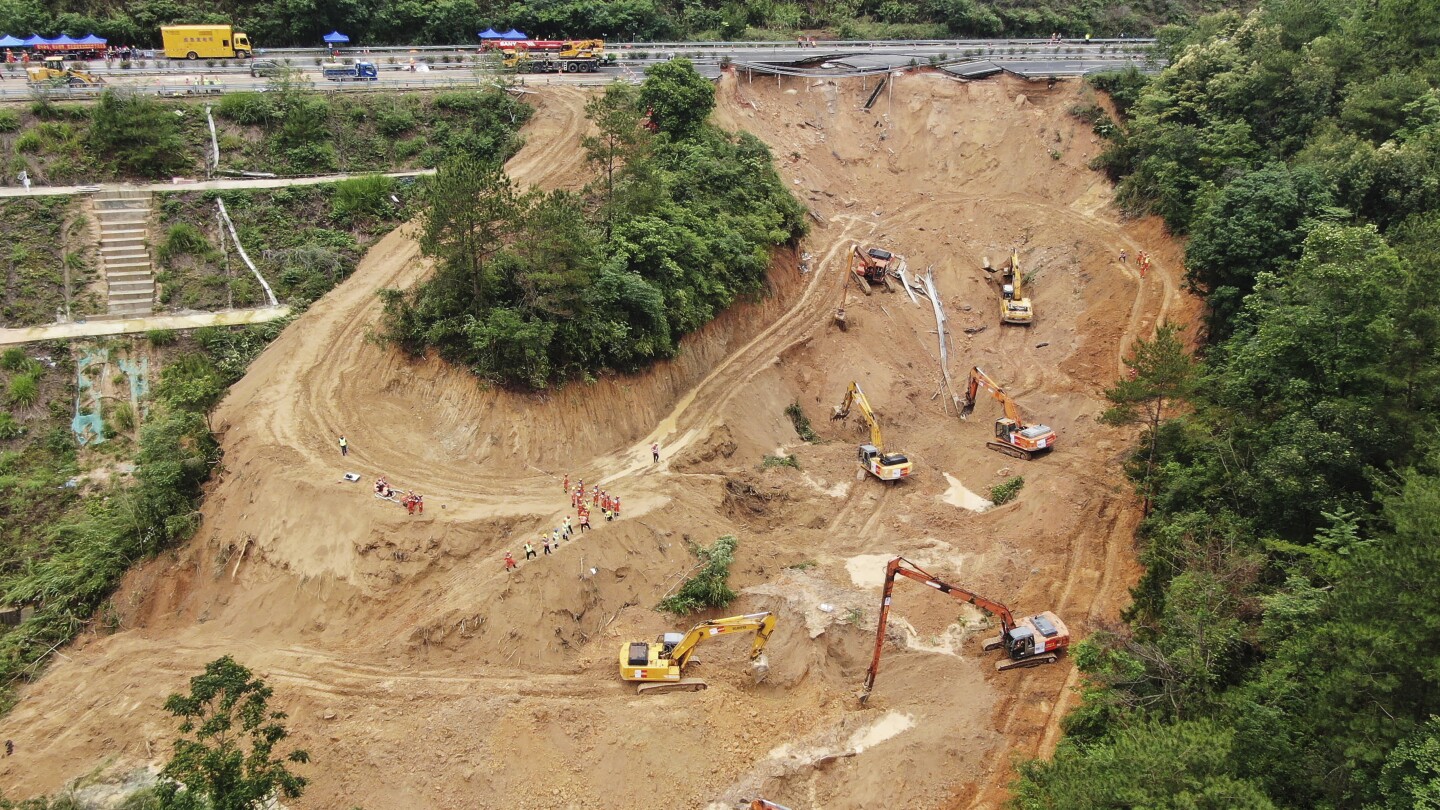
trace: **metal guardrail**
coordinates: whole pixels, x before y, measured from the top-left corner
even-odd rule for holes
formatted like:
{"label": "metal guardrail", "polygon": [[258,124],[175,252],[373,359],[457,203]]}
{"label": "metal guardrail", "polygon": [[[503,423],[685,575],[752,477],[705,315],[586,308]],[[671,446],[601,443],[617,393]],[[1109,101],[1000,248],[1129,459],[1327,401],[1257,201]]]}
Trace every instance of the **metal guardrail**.
{"label": "metal guardrail", "polygon": [[[1048,38],[1026,39],[1007,39],[860,40],[817,40],[814,47],[829,49],[876,49],[894,47],[924,47],[1053,46]],[[734,50],[789,48],[799,47],[796,40],[760,41],[704,41],[684,42],[670,41],[606,40],[606,50],[665,50],[706,49]],[[342,55],[353,55],[362,51],[373,55],[379,53],[409,53],[474,52],[482,44],[478,40],[468,43],[441,45],[355,46],[341,49]],[[1157,41],[1152,38],[1122,38],[1100,39],[1064,39],[1059,44],[1063,47],[1106,46],[1119,45],[1148,47]],[[287,55],[313,56],[319,53],[329,54],[330,48],[317,46],[312,48],[290,48],[256,49],[256,58],[270,58]]]}

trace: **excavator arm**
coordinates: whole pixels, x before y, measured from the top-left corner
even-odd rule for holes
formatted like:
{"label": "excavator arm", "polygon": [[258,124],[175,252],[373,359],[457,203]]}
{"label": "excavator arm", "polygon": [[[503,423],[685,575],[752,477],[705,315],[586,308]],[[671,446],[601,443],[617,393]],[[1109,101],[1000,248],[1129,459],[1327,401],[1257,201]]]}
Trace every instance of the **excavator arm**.
{"label": "excavator arm", "polygon": [[959,601],[974,605],[998,617],[1002,626],[1002,637],[1016,626],[1011,611],[1004,605],[964,589],[943,582],[903,557],[895,557],[887,565],[882,594],[882,603],[877,628],[876,639],[872,662],[868,669],[861,698],[862,704],[866,701],[873,688],[878,672],[884,644],[890,606],[896,577],[903,576],[935,589]]}
{"label": "excavator arm", "polygon": [[870,430],[871,444],[883,453],[884,445],[882,433],[873,410],[863,392],[856,382],[852,381],[840,406],[836,407],[831,418],[837,420],[848,416],[852,406],[857,404]]}
{"label": "excavator arm", "polygon": [[1003,389],[978,367],[973,367],[971,371],[964,404],[962,410],[962,415],[968,415],[974,408],[979,390],[983,388],[997,401],[1001,403],[1006,417],[1014,421],[1018,425],[1025,425],[1017,404],[1005,393]]}
{"label": "excavator arm", "polygon": [[735,617],[706,621],[692,628],[674,648],[670,656],[673,663],[683,669],[693,654],[697,645],[703,640],[716,636],[739,632],[753,631],[756,635],[749,658],[754,660],[760,657],[776,624],[776,617],[771,612],[764,612]]}

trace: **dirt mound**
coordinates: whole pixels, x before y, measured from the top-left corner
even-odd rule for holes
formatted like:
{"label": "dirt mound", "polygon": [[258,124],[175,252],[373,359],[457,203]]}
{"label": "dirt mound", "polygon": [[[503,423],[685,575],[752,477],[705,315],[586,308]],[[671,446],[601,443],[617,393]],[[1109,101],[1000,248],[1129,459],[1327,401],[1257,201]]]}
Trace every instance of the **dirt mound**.
{"label": "dirt mound", "polygon": [[[1076,679],[1071,664],[999,674],[977,646],[989,620],[910,582],[898,583],[882,673],[867,709],[854,699],[870,657],[883,563],[896,553],[1023,611],[1055,609],[1079,636],[1117,613],[1136,574],[1128,542],[1137,514],[1117,464],[1132,436],[1095,423],[1129,342],[1166,318],[1191,318],[1195,305],[1178,294],[1179,253],[1151,222],[1122,223],[1107,206],[1110,188],[1085,166],[1099,147],[1087,126],[1066,114],[1082,90],[1006,79],[966,83],[922,71],[898,76],[867,112],[868,85],[767,77],[723,79],[716,118],[770,143],[782,174],[811,209],[814,228],[798,254],[777,254],[768,292],[685,339],[680,356],[645,373],[528,396],[483,388],[461,369],[406,358],[369,340],[379,313],[376,290],[413,284],[427,268],[406,228],[378,242],[351,278],[302,315],[258,360],[214,415],[226,455],[192,544],[133,573],[117,599],[124,630],[79,640],[0,725],[23,754],[0,762],[0,786],[12,797],[53,790],[107,758],[126,769],[163,759],[172,730],[159,705],[209,660],[229,652],[267,677],[316,763],[305,804],[320,807],[614,807],[615,797],[664,789],[675,806],[698,807],[758,793],[794,807],[877,808],[903,790],[911,807],[990,807],[998,802],[1012,755],[1036,755],[1051,746]],[[777,611],[769,681],[751,683],[745,638],[717,638],[699,650],[707,691],[642,698],[615,676],[619,645],[692,624],[651,609],[695,569],[689,546],[726,534],[740,538],[730,583],[742,596],[724,612]],[[998,407],[986,401],[962,422],[942,388],[935,320],[929,302],[906,293],[863,295],[842,274],[853,243],[879,244],[906,257],[911,274],[932,271],[946,314],[951,377],[978,363],[1061,437],[1055,453],[1024,463],[984,449]],[[583,91],[546,87],[511,172],[541,187],[582,186]],[[916,477],[895,487],[866,478],[854,462],[861,426],[824,419],[855,379],[878,410],[888,444],[916,461]],[[622,518],[605,522],[506,574],[500,556],[561,526],[571,504],[560,483],[566,475],[622,497]],[[996,285],[981,265],[1018,251],[1039,316],[1031,328],[1000,328]],[[423,517],[372,496],[369,483],[378,475],[427,496]],[[1026,478],[1016,503],[982,511],[987,488],[1015,473]],[[798,403],[823,441],[802,443],[784,409]],[[1155,257],[1148,278],[1115,258],[1121,247]],[[794,456],[799,467],[761,468],[765,456]],[[840,332],[831,316],[843,304],[849,329]]]}

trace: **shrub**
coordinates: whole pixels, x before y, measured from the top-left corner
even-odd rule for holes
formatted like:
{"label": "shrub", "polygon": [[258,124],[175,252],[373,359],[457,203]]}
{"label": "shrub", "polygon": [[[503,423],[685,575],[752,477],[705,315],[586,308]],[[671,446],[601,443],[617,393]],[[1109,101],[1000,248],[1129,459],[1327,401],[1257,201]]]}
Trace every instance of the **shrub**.
{"label": "shrub", "polygon": [[167,262],[176,256],[189,255],[202,255],[208,252],[211,247],[205,235],[196,227],[188,223],[176,223],[169,228],[164,239],[157,249],[157,257],[160,262]]}
{"label": "shrub", "polygon": [[818,443],[821,439],[814,431],[808,418],[804,413],[798,401],[786,407],[785,412],[792,422],[797,433],[802,440],[811,443]]}
{"label": "shrub", "polygon": [[217,142],[219,147],[222,152],[233,152],[242,150],[246,146],[247,142],[243,137],[233,133],[218,133]]}
{"label": "shrub", "polygon": [[0,109],[0,132],[14,132],[19,130],[20,126],[20,117],[14,110],[6,109]]}
{"label": "shrub", "polygon": [[369,217],[382,218],[394,208],[394,202],[390,199],[395,187],[393,179],[381,174],[349,179],[336,184],[332,205],[332,217],[340,223],[347,225]]}
{"label": "shrub", "polygon": [[223,118],[245,126],[255,126],[268,123],[275,115],[275,106],[271,99],[265,94],[253,92],[227,94],[222,96],[216,111]]}
{"label": "shrub", "polygon": [[39,397],[38,376],[32,373],[26,373],[13,376],[7,386],[6,393],[7,401],[12,405],[19,407],[31,407],[37,402]]}
{"label": "shrub", "polygon": [[377,130],[383,135],[393,138],[411,130],[416,126],[417,120],[411,111],[403,107],[396,105],[387,107],[380,107],[375,113]]}
{"label": "shrub", "polygon": [[155,329],[145,332],[146,338],[150,345],[154,347],[161,347],[171,345],[175,343],[177,339],[177,334],[175,330],[163,329]]}
{"label": "shrub", "polygon": [[15,418],[11,413],[4,411],[0,411],[0,440],[6,440],[16,438],[23,434],[26,430]]}
{"label": "shrub", "polygon": [[658,609],[679,615],[687,614],[703,609],[724,607],[736,598],[735,592],[729,588],[727,581],[730,568],[738,542],[734,536],[727,535],[721,537],[709,548],[695,546],[692,550],[700,561],[700,571],[684,582],[675,594],[662,600]]}
{"label": "shrub", "polygon": [[23,349],[19,347],[10,347],[0,354],[0,368],[10,371],[19,371],[26,368],[30,360]]}
{"label": "shrub", "polygon": [[990,500],[996,505],[1002,505],[1011,501],[1017,496],[1024,484],[1023,476],[1014,476],[991,488],[990,493]]}
{"label": "shrub", "polygon": [[761,466],[762,469],[768,469],[778,467],[790,467],[796,469],[800,468],[797,456],[793,454],[781,456],[764,455]]}
{"label": "shrub", "polygon": [[121,96],[114,91],[106,91],[93,110],[88,138],[92,152],[111,163],[121,172],[144,177],[163,177],[190,168],[192,161],[173,111],[153,99],[141,95]]}
{"label": "shrub", "polygon": [[477,113],[485,104],[485,95],[477,91],[455,91],[436,94],[433,102],[435,107],[444,110],[458,112]]}
{"label": "shrub", "polygon": [[14,147],[17,152],[28,154],[39,154],[43,149],[43,142],[39,133],[35,130],[30,130],[23,133],[15,140]]}
{"label": "shrub", "polygon": [[132,405],[127,401],[120,401],[114,407],[110,421],[118,430],[127,432],[132,430],[135,426],[135,417]]}

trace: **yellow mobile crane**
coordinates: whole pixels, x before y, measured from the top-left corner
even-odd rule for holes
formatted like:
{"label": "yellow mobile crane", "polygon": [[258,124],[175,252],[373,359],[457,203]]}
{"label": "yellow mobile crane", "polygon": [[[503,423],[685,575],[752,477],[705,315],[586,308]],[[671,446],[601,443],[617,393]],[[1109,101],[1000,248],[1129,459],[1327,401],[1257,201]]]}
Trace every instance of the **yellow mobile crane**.
{"label": "yellow mobile crane", "polygon": [[868,400],[856,382],[852,381],[841,405],[835,407],[830,419],[837,420],[847,418],[852,404],[857,404],[870,429],[871,442],[858,446],[858,458],[862,467],[882,481],[897,481],[908,477],[912,473],[913,464],[903,453],[886,453],[880,427]]}
{"label": "yellow mobile crane", "polygon": [[768,672],[768,663],[763,652],[777,621],[771,612],[758,613],[701,622],[687,633],[664,633],[654,642],[631,642],[622,644],[618,654],[621,680],[639,682],[637,693],[642,694],[675,691],[699,691],[708,687],[703,679],[682,677],[683,670],[690,661],[699,642],[715,636],[739,632],[755,632],[755,638],[750,655],[756,680],[762,680]]}

